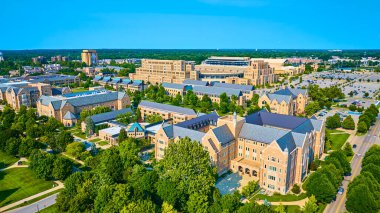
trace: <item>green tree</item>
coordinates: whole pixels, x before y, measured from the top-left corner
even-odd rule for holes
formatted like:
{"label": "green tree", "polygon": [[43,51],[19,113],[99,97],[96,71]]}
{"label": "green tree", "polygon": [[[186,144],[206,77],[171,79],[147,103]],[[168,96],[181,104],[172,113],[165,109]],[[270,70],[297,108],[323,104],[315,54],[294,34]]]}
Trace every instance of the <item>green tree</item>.
{"label": "green tree", "polygon": [[200,103],[201,111],[203,112],[207,112],[211,110],[212,108],[212,102],[208,95],[203,95],[203,96]]}
{"label": "green tree", "polygon": [[308,196],[314,195],[315,197],[319,202],[328,203],[335,197],[336,191],[333,185],[325,174],[319,174],[313,173],[309,178],[306,188]]}
{"label": "green tree", "polygon": [[258,186],[257,182],[253,181],[249,181],[247,185],[243,187],[242,191],[242,195],[246,197],[250,196],[253,192],[255,192]]}
{"label": "green tree", "polygon": [[318,208],[317,201],[314,195],[311,195],[309,198],[309,199],[305,204],[304,208],[302,210],[303,212],[308,213],[314,213],[318,211]]}
{"label": "green tree", "polygon": [[121,213],[140,213],[153,212],[151,213],[157,212],[157,207],[152,201],[148,200],[137,200],[139,201],[134,201],[130,203],[122,209]]}
{"label": "green tree", "polygon": [[350,143],[346,143],[345,148],[344,146],[344,151],[347,157],[348,156],[349,157],[354,155],[354,153],[352,147]]}
{"label": "green tree", "polygon": [[282,204],[281,202],[280,205],[279,205],[275,208],[275,212],[281,213],[285,213],[285,211],[286,213],[285,208]]}
{"label": "green tree", "polygon": [[172,100],[173,105],[178,106],[182,104],[182,97],[180,93],[177,93],[175,97],[174,99],[173,97],[173,102]]}
{"label": "green tree", "polygon": [[52,173],[52,176],[56,179],[63,180],[67,178],[72,172],[72,162],[68,159],[61,157],[57,157],[54,162]]}
{"label": "green tree", "polygon": [[363,121],[361,121],[358,123],[357,130],[359,133],[366,133],[368,130],[367,124]]}
{"label": "green tree", "polygon": [[145,121],[149,123],[155,123],[163,120],[163,119],[160,115],[156,114],[152,114],[147,116],[146,115]]}
{"label": "green tree", "polygon": [[50,147],[55,150],[59,152],[61,152],[65,150],[67,145],[73,142],[73,136],[67,131],[62,131],[58,133],[54,138],[50,138],[49,143]]}
{"label": "green tree", "polygon": [[350,114],[349,116],[348,116],[344,119],[342,123],[342,127],[345,129],[354,130],[355,128],[355,123],[352,117],[351,116]]}
{"label": "green tree", "polygon": [[359,184],[361,185],[357,185],[354,187],[350,188],[348,193],[347,196],[346,207],[349,212],[364,212],[362,213],[371,212],[376,212],[379,210],[379,206],[373,195],[366,184]]}
{"label": "green tree", "polygon": [[68,144],[66,148],[66,153],[74,157],[75,158],[79,158],[79,157],[82,153],[83,152],[85,151],[85,145],[81,142],[74,142],[69,144]]}
{"label": "green tree", "polygon": [[126,130],[123,128],[121,128],[118,136],[118,142],[120,143],[127,139],[128,137]]}
{"label": "green tree", "polygon": [[[193,142],[187,137],[177,141],[176,143],[170,143],[166,151],[165,156],[159,163],[160,171],[160,176],[164,177],[171,183],[175,184],[177,190],[185,195],[189,196],[193,195],[189,199],[189,204],[186,206],[191,206],[197,209],[204,205],[203,200],[207,205],[207,197],[210,196],[215,183],[215,177],[216,171],[210,165],[209,155],[198,142]],[[198,202],[202,200],[202,205]],[[182,209],[185,205],[181,205]],[[166,179],[160,180],[158,182],[165,180]]]}
{"label": "green tree", "polygon": [[87,136],[91,136],[90,135],[94,134],[95,130],[95,125],[93,121],[89,115],[87,118],[85,118],[86,131],[85,132]]}
{"label": "green tree", "polygon": [[251,104],[255,106],[258,106],[258,102],[260,97],[259,95],[255,93],[255,95],[254,93],[251,99]]}
{"label": "green tree", "polygon": [[178,213],[178,211],[176,209],[175,210],[173,206],[166,202],[163,202],[161,210],[162,213]]}
{"label": "green tree", "polygon": [[300,188],[298,184],[294,184],[291,191],[296,194],[299,194],[301,192]]}
{"label": "green tree", "polygon": [[340,115],[336,114],[335,115],[327,117],[326,122],[326,127],[330,129],[335,129],[341,127]]}
{"label": "green tree", "polygon": [[305,111],[308,116],[310,116],[317,112],[319,109],[320,111],[320,106],[318,102],[312,101],[305,107]]}

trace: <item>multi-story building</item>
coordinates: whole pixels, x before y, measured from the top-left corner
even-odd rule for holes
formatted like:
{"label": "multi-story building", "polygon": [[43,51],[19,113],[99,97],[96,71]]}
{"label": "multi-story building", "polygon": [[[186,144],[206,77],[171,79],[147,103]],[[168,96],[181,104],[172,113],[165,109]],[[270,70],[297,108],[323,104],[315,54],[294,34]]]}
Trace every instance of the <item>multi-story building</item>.
{"label": "multi-story building", "polygon": [[252,60],[247,57],[216,57],[214,56],[204,61],[203,61],[201,65],[196,65],[195,68],[196,71],[199,75],[199,79],[203,81],[216,82],[227,83],[232,84],[255,85],[259,85],[270,84],[274,83],[276,79],[274,74],[274,70],[267,63],[262,60]]}
{"label": "multi-story building", "polygon": [[46,58],[43,56],[36,56],[38,57],[33,57],[32,60],[33,63],[42,63],[40,64],[46,63]]}
{"label": "multi-story building", "polygon": [[104,90],[95,90],[93,91],[80,92],[76,93],[64,94],[60,96],[42,96],[38,99],[37,104],[37,112],[39,115],[43,115],[55,118],[60,121],[66,126],[72,126],[76,124],[80,114],[81,110],[90,110],[96,107],[101,106],[109,107],[113,110],[119,110],[124,108],[130,104],[130,98],[126,93],[122,92],[116,92]]}
{"label": "multi-story building", "polygon": [[63,85],[74,84],[78,84],[80,83],[80,79],[78,76],[64,75],[60,75],[56,74],[58,75],[48,75],[32,76],[28,76],[24,79],[26,80],[33,83],[38,83],[38,82],[42,83],[46,83],[52,85]]}
{"label": "multi-story building", "polygon": [[0,84],[0,100],[5,100],[14,110],[19,110],[22,105],[29,107],[35,107],[38,99],[41,95],[52,95],[52,89],[51,85],[42,83],[17,82],[12,82],[8,83]]}
{"label": "multi-story building", "polygon": [[164,104],[157,103],[143,100],[144,101],[141,101],[138,107],[140,110],[142,119],[145,119],[149,115],[155,114],[161,116],[164,120],[173,119],[173,123],[177,123],[181,122],[197,117],[197,114],[192,109],[181,107]]}
{"label": "multi-story building", "polygon": [[0,62],[3,61],[4,61],[3,53],[1,51],[0,53]]}
{"label": "multi-story building", "polygon": [[302,74],[305,70],[305,66],[302,64],[296,66],[292,66],[288,60],[289,59],[283,58],[255,58],[255,60],[263,60],[263,61],[268,63],[270,67],[274,69],[274,73],[277,75],[290,75],[290,76]]}
{"label": "multi-story building", "polygon": [[287,87],[287,88],[276,91],[273,93],[268,93],[264,94],[259,98],[258,105],[260,107],[264,107],[268,105],[270,108],[271,112],[281,114],[290,115],[305,114],[305,109],[308,103],[308,95],[306,89],[292,89]]}
{"label": "multi-story building", "polygon": [[164,60],[143,59],[141,62],[141,67],[137,68],[135,73],[131,73],[130,76],[132,80],[142,80],[147,83],[148,81],[152,84],[167,82],[168,83],[182,83],[186,79],[191,78],[191,75],[195,75],[194,72],[194,62],[179,60]]}
{"label": "multi-story building", "polygon": [[98,62],[98,55],[96,51],[97,50],[83,50],[81,54],[81,56],[82,62],[86,63],[88,66],[92,66],[97,64]]}
{"label": "multi-story building", "polygon": [[272,192],[287,193],[295,183],[300,183],[307,176],[309,164],[316,158],[320,158],[324,150],[324,122],[313,118],[312,119],[269,113],[266,109],[244,117],[240,117],[235,114],[219,117],[214,113],[197,117],[191,120],[175,124],[163,124],[155,135],[155,156],[157,160],[163,159],[165,150],[171,143],[183,138],[188,137],[192,140],[201,144],[209,153],[212,164],[216,167],[219,174],[231,170],[240,174],[249,176],[258,181],[261,187]]}

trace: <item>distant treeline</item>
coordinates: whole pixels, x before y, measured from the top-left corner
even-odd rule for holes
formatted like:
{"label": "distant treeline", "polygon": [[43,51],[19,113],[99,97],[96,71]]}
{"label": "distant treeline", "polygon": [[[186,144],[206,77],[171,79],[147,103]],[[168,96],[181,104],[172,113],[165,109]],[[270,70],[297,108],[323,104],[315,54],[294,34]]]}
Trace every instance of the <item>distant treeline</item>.
{"label": "distant treeline", "polygon": [[[290,57],[317,57],[324,60],[328,60],[333,56],[338,56],[343,58],[348,57],[352,59],[361,59],[361,57],[380,57],[380,50],[344,50],[341,52],[330,52],[327,50],[311,50],[281,49],[282,50],[270,49],[253,50],[245,49],[224,49],[220,50],[212,49],[97,49],[99,59],[109,59],[132,58],[170,59],[177,60],[175,59],[194,61],[198,63],[211,56],[242,56],[256,58],[267,58]],[[50,59],[50,57],[58,55],[68,56],[72,59],[80,59],[80,54],[83,49],[61,49],[59,50],[0,50],[6,59],[16,61],[26,61],[31,60],[32,57],[40,56],[44,56]]]}

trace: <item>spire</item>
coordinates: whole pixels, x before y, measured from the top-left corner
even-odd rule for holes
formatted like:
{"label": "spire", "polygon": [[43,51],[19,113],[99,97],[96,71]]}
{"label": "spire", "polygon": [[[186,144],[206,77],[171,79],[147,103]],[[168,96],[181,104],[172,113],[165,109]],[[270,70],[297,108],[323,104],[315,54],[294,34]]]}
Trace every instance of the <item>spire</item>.
{"label": "spire", "polygon": [[233,115],[233,123],[234,127],[236,127],[237,121],[237,117],[236,110]]}

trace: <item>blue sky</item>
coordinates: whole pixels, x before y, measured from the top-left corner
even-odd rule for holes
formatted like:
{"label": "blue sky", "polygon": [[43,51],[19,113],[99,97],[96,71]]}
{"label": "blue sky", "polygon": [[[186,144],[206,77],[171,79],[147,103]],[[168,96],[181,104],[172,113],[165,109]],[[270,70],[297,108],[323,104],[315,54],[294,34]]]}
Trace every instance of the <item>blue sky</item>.
{"label": "blue sky", "polygon": [[0,7],[0,49],[52,49],[67,48],[71,49],[90,48],[135,48],[154,49],[158,48],[169,49],[212,49],[216,48],[225,49],[241,48],[246,49],[262,49],[266,48],[283,49],[380,49],[380,32],[378,10],[380,6],[380,1],[376,0],[222,0],[69,0],[56,1],[45,0],[1,0]]}

